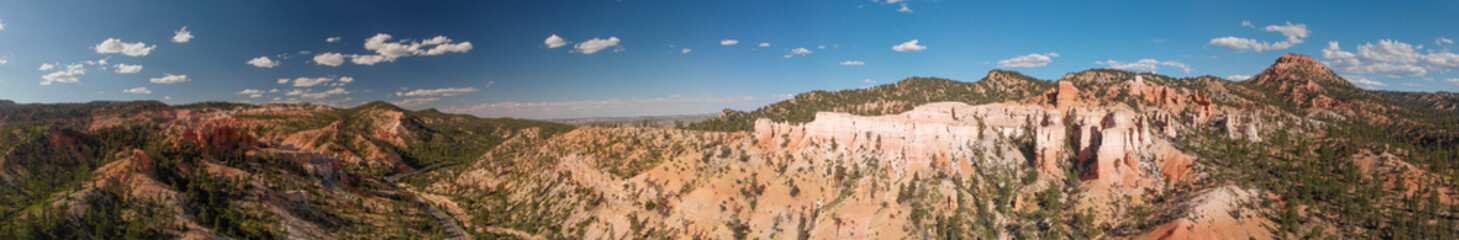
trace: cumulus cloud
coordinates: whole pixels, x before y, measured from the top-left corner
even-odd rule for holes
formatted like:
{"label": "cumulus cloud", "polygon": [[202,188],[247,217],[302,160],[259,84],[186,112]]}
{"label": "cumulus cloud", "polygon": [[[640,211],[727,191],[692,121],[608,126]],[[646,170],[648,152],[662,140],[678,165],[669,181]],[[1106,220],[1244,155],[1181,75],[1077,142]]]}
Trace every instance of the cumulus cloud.
{"label": "cumulus cloud", "polygon": [[[1222,47],[1231,50],[1259,52],[1273,50],[1281,50],[1286,49],[1296,44],[1302,43],[1309,33],[1305,24],[1295,24],[1288,22],[1284,25],[1272,25],[1266,26],[1263,30],[1269,32],[1277,32],[1286,37],[1286,40],[1271,43],[1263,42],[1253,39],[1230,36],[1211,39],[1208,44]],[[1243,26],[1251,26],[1249,22],[1243,22]]]}
{"label": "cumulus cloud", "polygon": [[382,55],[353,55],[350,57],[350,61],[358,65],[373,65],[377,63],[384,62],[393,62],[394,58]]}
{"label": "cumulus cloud", "polygon": [[94,47],[95,51],[99,54],[119,53],[124,55],[136,57],[137,56],[146,56],[156,47],[155,45],[149,46],[142,42],[126,43],[121,40],[112,38],[109,38]]}
{"label": "cumulus cloud", "polygon": [[5,23],[4,25],[3,21],[0,21],[0,31],[3,31],[5,28]]}
{"label": "cumulus cloud", "polygon": [[1343,78],[1347,80],[1351,83],[1359,87],[1366,89],[1375,89],[1379,87],[1384,87],[1389,85],[1382,82],[1371,80],[1364,76],[1350,75],[1344,75]]}
{"label": "cumulus cloud", "polygon": [[293,87],[311,87],[319,85],[330,86],[344,86],[345,84],[353,82],[353,77],[338,77],[331,76],[327,77],[300,77],[292,79],[282,78],[278,79],[277,84],[290,84],[291,81]]}
{"label": "cumulus cloud", "polygon": [[1123,62],[1112,60],[1101,61],[1095,62],[1095,64],[1102,65],[1107,65],[1109,68],[1137,72],[1145,72],[1156,73],[1156,70],[1161,67],[1168,67],[1179,68],[1184,73],[1189,74],[1192,69],[1187,65],[1173,60],[1161,61],[1153,59],[1142,59],[1135,62]]}
{"label": "cumulus cloud", "polygon": [[1230,75],[1226,77],[1227,80],[1234,81],[1242,81],[1250,79],[1253,76],[1249,75],[1235,74],[1237,75]]}
{"label": "cumulus cloud", "polygon": [[137,88],[126,89],[122,91],[126,93],[141,94],[151,94],[152,92],[148,89],[145,87],[135,87]]}
{"label": "cumulus cloud", "polygon": [[840,65],[851,66],[858,66],[865,65],[865,63],[861,61],[857,61],[849,60],[847,61],[841,62]]}
{"label": "cumulus cloud", "polygon": [[40,71],[46,71],[54,69],[57,66],[50,63],[44,63],[37,69]]}
{"label": "cumulus cloud", "polygon": [[789,58],[795,55],[799,55],[804,56],[812,53],[813,52],[805,48],[794,48],[796,49],[791,49],[789,54],[783,56],[786,58]]}
{"label": "cumulus cloud", "polygon": [[175,32],[174,36],[172,38],[172,42],[179,43],[185,43],[190,41],[194,37],[189,30],[188,32],[186,25],[179,30]]}
{"label": "cumulus cloud", "polygon": [[[607,48],[619,46],[620,40],[614,36],[610,36],[610,39],[604,39],[594,38],[578,44],[574,46],[576,52],[584,54],[592,54]],[[616,48],[614,52],[618,51]]]}
{"label": "cumulus cloud", "polygon": [[331,43],[337,42],[341,40],[341,37],[335,36],[337,37],[330,37],[325,39],[326,42]]}
{"label": "cumulus cloud", "polygon": [[998,67],[1003,68],[1027,68],[1042,67],[1047,65],[1052,62],[1052,58],[1060,56],[1058,55],[1060,54],[1051,52],[1052,53],[1042,54],[1035,53],[998,61]]}
{"label": "cumulus cloud", "polygon": [[546,44],[548,48],[556,48],[564,46],[568,44],[568,42],[564,39],[557,35],[554,34],[550,36],[544,41],[545,46]]}
{"label": "cumulus cloud", "polygon": [[144,66],[140,65],[116,64],[114,67],[116,73],[125,74],[136,73],[140,72]]}
{"label": "cumulus cloud", "polygon": [[[85,73],[84,65],[80,64],[69,64],[65,69],[47,74],[42,76],[43,81],[39,85],[49,85],[52,83],[76,83],[80,81],[77,76],[86,74]],[[54,65],[46,64],[41,67],[44,70],[54,69]]]}
{"label": "cumulus cloud", "polygon": [[1446,82],[1451,83],[1457,86],[1459,86],[1459,78],[1450,78],[1443,80]]}
{"label": "cumulus cloud", "polygon": [[914,11],[910,9],[906,3],[902,3],[897,11],[898,12],[911,13]]}
{"label": "cumulus cloud", "polygon": [[689,48],[685,48],[681,50],[681,54],[686,54],[691,52],[693,50]]}
{"label": "cumulus cloud", "polygon": [[260,90],[252,89],[245,89],[241,91],[236,94],[242,95],[246,95],[250,98],[259,98],[263,96],[264,92]]}
{"label": "cumulus cloud", "polygon": [[725,39],[720,41],[720,44],[726,46],[735,45],[739,43],[739,41],[734,39]]}
{"label": "cumulus cloud", "polygon": [[438,96],[449,97],[479,91],[479,90],[473,87],[467,87],[465,88],[451,88],[429,89],[418,89],[406,92],[396,92],[396,96],[413,97]]}
{"label": "cumulus cloud", "polygon": [[1420,47],[1394,40],[1381,40],[1378,42],[1359,45],[1356,52],[1344,51],[1336,41],[1329,42],[1328,47],[1323,49],[1323,58],[1329,61],[1328,65],[1338,71],[1350,73],[1361,73],[1381,75],[1389,77],[1418,76],[1426,75],[1430,71],[1439,71],[1444,72],[1459,69],[1459,55],[1446,51],[1431,51],[1426,54],[1417,52]]}
{"label": "cumulus cloud", "polygon": [[769,47],[770,45],[771,44],[767,42],[763,42],[759,44],[758,47]]}
{"label": "cumulus cloud", "polygon": [[899,52],[920,51],[925,50],[927,46],[918,45],[919,40],[915,39],[898,45],[892,46],[892,50]]}
{"label": "cumulus cloud", "polygon": [[164,77],[158,78],[150,78],[150,82],[158,84],[172,84],[186,82],[191,81],[186,75],[182,75],[164,74]]}
{"label": "cumulus cloud", "polygon": [[345,57],[343,54],[337,53],[321,53],[316,55],[313,59],[315,63],[320,65],[335,66],[339,66],[343,64]]}
{"label": "cumulus cloud", "polygon": [[432,56],[450,53],[465,53],[473,49],[473,45],[469,42],[461,42],[457,43],[453,40],[444,36],[439,36],[419,41],[405,40],[389,41],[394,37],[388,34],[381,33],[366,39],[364,46],[366,50],[373,50],[376,54],[356,54],[346,55],[338,53],[322,53],[315,56],[314,61],[320,65],[337,66],[341,65],[347,56],[352,63],[360,65],[372,65],[382,62],[392,62],[399,58],[410,56]]}
{"label": "cumulus cloud", "polygon": [[1443,37],[1439,37],[1435,40],[1435,44],[1438,45],[1450,44],[1454,44],[1454,41],[1450,39]]}
{"label": "cumulus cloud", "polygon": [[393,101],[392,103],[399,106],[409,107],[416,106],[427,103],[438,101],[441,98],[433,97],[426,97],[424,98],[411,98],[405,99],[398,101]]}
{"label": "cumulus cloud", "polygon": [[337,87],[323,92],[314,92],[309,89],[294,89],[284,94],[290,96],[296,96],[301,98],[310,99],[321,99],[337,95],[342,95],[349,94],[350,92],[342,88]]}
{"label": "cumulus cloud", "polygon": [[271,68],[276,66],[280,66],[281,62],[276,60],[272,60],[266,56],[262,56],[250,60],[245,63],[252,65],[256,67],[263,68]]}

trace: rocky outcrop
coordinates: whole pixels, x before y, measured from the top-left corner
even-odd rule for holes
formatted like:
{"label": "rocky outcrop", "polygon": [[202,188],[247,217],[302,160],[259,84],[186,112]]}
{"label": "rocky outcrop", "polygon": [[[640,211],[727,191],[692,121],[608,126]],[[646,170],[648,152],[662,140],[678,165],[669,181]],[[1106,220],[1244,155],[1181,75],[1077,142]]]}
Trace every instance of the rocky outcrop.
{"label": "rocky outcrop", "polygon": [[1185,212],[1176,219],[1134,237],[1134,239],[1158,239],[1162,240],[1187,239],[1272,239],[1273,235],[1269,229],[1273,229],[1277,226],[1259,213],[1243,206],[1243,204],[1252,204],[1260,201],[1261,192],[1256,190],[1238,188],[1233,186],[1226,186],[1206,190],[1178,203]]}

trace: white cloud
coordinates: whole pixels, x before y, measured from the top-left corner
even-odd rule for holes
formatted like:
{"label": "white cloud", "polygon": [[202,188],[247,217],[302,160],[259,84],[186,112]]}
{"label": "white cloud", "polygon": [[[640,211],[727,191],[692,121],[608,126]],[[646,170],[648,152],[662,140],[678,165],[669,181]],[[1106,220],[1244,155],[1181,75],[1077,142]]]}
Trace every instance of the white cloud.
{"label": "white cloud", "polygon": [[395,58],[382,55],[350,55],[351,62],[360,65],[373,65],[377,63],[384,62],[393,62]]}
{"label": "white cloud", "polygon": [[725,39],[720,41],[720,44],[726,46],[735,45],[739,43],[739,41],[734,39]]}
{"label": "white cloud", "polygon": [[326,38],[326,42],[331,43],[337,42],[341,40],[341,37],[335,36],[337,37],[332,37]]}
{"label": "white cloud", "polygon": [[281,65],[281,61],[271,60],[266,56],[262,56],[250,60],[245,63],[261,68],[270,68]]}
{"label": "white cloud", "polygon": [[44,63],[37,69],[40,71],[46,71],[54,69],[57,66],[50,63]]}
{"label": "white cloud", "polygon": [[767,42],[763,42],[759,44],[758,47],[769,47],[770,45],[771,44]]}
{"label": "white cloud", "polygon": [[689,48],[685,48],[681,50],[681,54],[686,54],[691,52],[693,50]]}
{"label": "white cloud", "polygon": [[1181,69],[1183,73],[1189,74],[1192,69],[1187,65],[1173,60],[1161,61],[1153,59],[1142,59],[1135,62],[1123,62],[1112,60],[1094,62],[1095,64],[1102,65],[1107,65],[1109,68],[1137,72],[1147,72],[1156,73],[1156,70],[1160,67],[1172,67]]}
{"label": "white cloud", "polygon": [[155,45],[149,46],[142,42],[130,43],[125,43],[118,39],[108,38],[108,39],[93,47],[98,54],[120,53],[124,55],[136,57],[137,56],[146,56],[156,47]]}
{"label": "white cloud", "polygon": [[158,78],[151,78],[149,82],[160,84],[172,84],[186,82],[190,81],[186,75],[182,75],[164,74],[164,77]]}
{"label": "white cloud", "polygon": [[1448,82],[1454,84],[1454,85],[1459,86],[1459,78],[1449,78],[1444,80],[1446,82]]}
{"label": "white cloud", "polygon": [[[65,69],[47,74],[42,76],[43,81],[39,85],[49,85],[52,83],[76,83],[80,81],[76,76],[85,74],[84,64],[69,64]],[[47,64],[42,66],[43,69],[48,69]]]}
{"label": "white cloud", "polygon": [[[1304,24],[1294,24],[1288,22],[1284,25],[1274,25],[1266,26],[1263,30],[1269,32],[1277,32],[1286,37],[1286,40],[1270,43],[1263,42],[1253,39],[1230,36],[1211,39],[1208,44],[1222,47],[1231,50],[1246,51],[1248,50],[1258,52],[1273,50],[1284,50],[1296,44],[1303,43],[1309,32]],[[1243,26],[1251,26],[1249,22],[1243,22]]]}
{"label": "white cloud", "polygon": [[5,23],[4,25],[3,21],[0,21],[0,31],[3,31],[5,28]]}
{"label": "white cloud", "polygon": [[568,42],[564,39],[557,35],[553,34],[544,41],[544,45],[545,44],[550,48],[556,48],[564,46],[568,44]]}
{"label": "white cloud", "polygon": [[236,94],[242,95],[246,95],[250,98],[259,98],[263,96],[264,92],[260,90],[252,89],[245,89],[241,91]]}
{"label": "white cloud", "polygon": [[1450,39],[1443,37],[1438,37],[1435,41],[1436,45],[1453,44],[1454,44],[1454,41]]}
{"label": "white cloud", "polygon": [[794,48],[796,49],[791,49],[789,54],[783,56],[786,58],[789,58],[795,55],[799,55],[804,56],[812,53],[813,52],[805,48]]}
{"label": "white cloud", "polygon": [[314,92],[308,89],[294,89],[284,94],[290,96],[296,96],[307,99],[321,99],[336,95],[340,95],[349,94],[350,92],[342,88],[336,88],[322,92]]}
{"label": "white cloud", "polygon": [[897,11],[898,12],[911,13],[914,11],[910,9],[906,3],[902,3],[900,7]]}
{"label": "white cloud", "polygon": [[490,88],[493,84],[494,86],[494,81],[488,81],[488,82],[483,88],[483,89]]}
{"label": "white cloud", "polygon": [[312,60],[317,64],[321,65],[334,66],[340,66],[344,61],[344,55],[339,53],[322,53],[315,56]]}
{"label": "white cloud", "polygon": [[114,67],[116,73],[127,74],[140,72],[144,66],[140,65],[116,64]]}
{"label": "white cloud", "polygon": [[1359,87],[1366,89],[1375,89],[1379,87],[1384,87],[1389,85],[1382,82],[1371,80],[1366,77],[1362,76],[1352,75],[1344,75],[1343,78],[1347,80],[1351,83]]}
{"label": "white cloud", "polygon": [[607,48],[614,47],[620,43],[620,39],[616,38],[616,36],[610,36],[610,39],[605,39],[593,38],[587,41],[575,45],[575,51],[584,54],[592,54]]}
{"label": "white cloud", "polygon": [[858,66],[865,65],[865,63],[861,61],[855,61],[849,60],[847,61],[841,62],[840,65],[851,66]]}
{"label": "white cloud", "polygon": [[294,79],[282,78],[278,79],[277,84],[288,84],[292,81],[292,86],[297,87],[311,87],[319,85],[338,87],[354,81],[353,77],[338,77],[330,76],[328,77],[317,77],[313,78],[307,77],[299,77]]}
{"label": "white cloud", "polygon": [[1358,46],[1358,53],[1343,51],[1336,41],[1329,42],[1328,47],[1323,49],[1323,58],[1330,60],[1329,66],[1339,71],[1351,73],[1362,73],[1373,74],[1391,77],[1412,76],[1421,76],[1427,74],[1429,69],[1413,64],[1421,60],[1433,70],[1447,71],[1459,68],[1459,56],[1444,52],[1425,55],[1415,52],[1412,45],[1390,40],[1383,40],[1375,45],[1371,43]]}
{"label": "white cloud", "polygon": [[892,50],[899,52],[920,51],[925,50],[926,46],[917,45],[920,40],[915,39],[898,45],[892,46]]}
{"label": "white cloud", "polygon": [[310,87],[335,80],[332,78],[325,77],[311,78],[303,77],[299,77],[292,81],[294,82],[293,86],[298,87]]}
{"label": "white cloud", "polygon": [[126,93],[141,94],[151,94],[152,92],[148,89],[145,87],[135,87],[137,88],[126,89],[122,91]]}
{"label": "white cloud", "polygon": [[[451,39],[444,36],[438,36],[421,41],[403,40],[391,42],[392,36],[388,34],[380,33],[367,39],[364,45],[365,49],[375,51],[373,55],[352,54],[348,56],[352,63],[360,65],[372,65],[382,62],[392,62],[399,58],[410,56],[433,56],[448,53],[465,53],[473,49],[473,45],[469,42],[456,43]],[[338,66],[344,62],[345,55],[337,53],[324,53],[315,56],[315,62],[323,65]]]}
{"label": "white cloud", "polygon": [[1051,52],[1046,54],[1039,54],[1035,53],[998,61],[998,68],[1027,68],[1042,67],[1047,65],[1052,62],[1052,58],[1060,56],[1058,55],[1060,54]]}
{"label": "white cloud", "polygon": [[137,88],[126,89],[125,90],[120,92],[127,92],[127,94],[152,94],[152,91],[148,91],[150,90],[145,87],[147,86],[137,86]]}
{"label": "white cloud", "polygon": [[1459,54],[1456,54],[1448,52],[1438,52],[1424,55],[1422,63],[1430,69],[1441,71],[1447,71],[1459,69]]}
{"label": "white cloud", "polygon": [[1412,63],[1417,62],[1423,55],[1416,52],[1413,46],[1409,44],[1392,40],[1381,40],[1375,45],[1371,43],[1357,46],[1357,50],[1358,57],[1369,60],[1384,62],[1389,62]]}
{"label": "white cloud", "polygon": [[1242,81],[1250,79],[1253,76],[1249,75],[1235,74],[1237,75],[1230,75],[1226,77],[1227,80],[1234,81]]}
{"label": "white cloud", "polygon": [[189,30],[188,32],[186,25],[179,30],[175,32],[175,34],[172,38],[172,42],[179,43],[187,43],[194,37]]}
{"label": "white cloud", "polygon": [[1303,38],[1306,38],[1310,31],[1307,29],[1305,24],[1293,24],[1287,21],[1285,25],[1272,25],[1266,26],[1263,30],[1271,32],[1279,32],[1288,38],[1288,41],[1296,43],[1301,43]]}
{"label": "white cloud", "polygon": [[418,89],[407,92],[396,92],[396,96],[414,97],[435,96],[440,96],[449,97],[478,91],[478,89],[471,87],[464,88],[451,88],[429,89]]}
{"label": "white cloud", "polygon": [[1249,21],[1243,20],[1241,24],[1242,24],[1243,27],[1247,27],[1254,28],[1256,27]]}
{"label": "white cloud", "polygon": [[431,97],[427,97],[425,98],[410,98],[392,102],[394,104],[400,106],[409,107],[416,106],[427,103],[438,101],[441,98]]}

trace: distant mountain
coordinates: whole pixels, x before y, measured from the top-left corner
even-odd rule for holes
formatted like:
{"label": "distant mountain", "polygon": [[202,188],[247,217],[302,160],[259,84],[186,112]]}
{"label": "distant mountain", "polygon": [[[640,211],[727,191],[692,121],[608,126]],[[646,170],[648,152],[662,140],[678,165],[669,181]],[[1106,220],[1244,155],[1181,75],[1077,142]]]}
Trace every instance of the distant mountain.
{"label": "distant mountain", "polygon": [[1436,92],[1432,93],[1410,92],[1386,91],[1375,91],[1375,93],[1385,98],[1398,102],[1414,106],[1439,110],[1459,110],[1459,94],[1448,92]]}
{"label": "distant mountain", "polygon": [[730,111],[684,127],[644,124],[590,124],[583,126],[515,119],[486,119],[432,110],[409,111],[381,101],[345,108],[301,104],[247,104],[212,102],[173,106],[154,101],[30,104],[0,103],[0,239],[141,238],[335,238],[708,239],[1081,239],[1104,238],[1167,239],[1394,239],[1446,239],[1459,234],[1459,118],[1453,93],[1416,93],[1362,90],[1306,55],[1288,54],[1248,81],[1234,82],[1211,76],[1184,78],[1106,69],[1069,73],[1056,80],[1041,80],[998,69],[976,82],[920,77],[863,89],[810,92],[748,112]]}
{"label": "distant mountain", "polygon": [[843,112],[860,115],[880,115],[900,113],[926,103],[952,101],[978,104],[1023,99],[1036,95],[1054,86],[1054,82],[1038,80],[1016,72],[1001,70],[992,70],[982,80],[975,82],[963,82],[940,78],[916,77],[905,79],[896,83],[861,89],[844,90],[835,92],[821,91],[814,91],[797,95],[792,99],[775,103],[748,113],[735,111],[726,109],[720,118],[708,120],[690,125],[690,129],[721,131],[749,131],[755,119],[766,118],[776,121],[807,122],[812,121],[816,111]]}

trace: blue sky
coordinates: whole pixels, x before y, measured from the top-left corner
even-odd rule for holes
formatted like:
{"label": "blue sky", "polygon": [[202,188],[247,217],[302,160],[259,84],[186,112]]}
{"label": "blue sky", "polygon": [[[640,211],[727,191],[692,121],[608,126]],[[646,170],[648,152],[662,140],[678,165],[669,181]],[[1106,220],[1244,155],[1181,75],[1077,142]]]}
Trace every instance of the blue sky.
{"label": "blue sky", "polygon": [[[311,102],[345,107],[380,99],[414,109],[434,108],[489,117],[554,118],[712,113],[724,108],[748,110],[806,91],[848,89],[890,83],[912,76],[932,76],[974,82],[994,68],[1012,69],[1044,80],[1091,68],[1116,68],[1182,77],[1206,75],[1237,78],[1258,73],[1283,53],[1300,53],[1316,57],[1364,88],[1412,91],[1459,91],[1459,57],[1450,50],[1459,34],[1458,1],[1404,2],[1137,1],[1054,3],[963,1],[516,1],[420,1],[385,3],[346,1],[58,1],[0,1],[0,98],[24,103],[155,99],[174,104],[213,100],[240,102]],[[546,41],[555,34],[563,40],[560,47]],[[178,42],[183,26],[191,38]]]}

